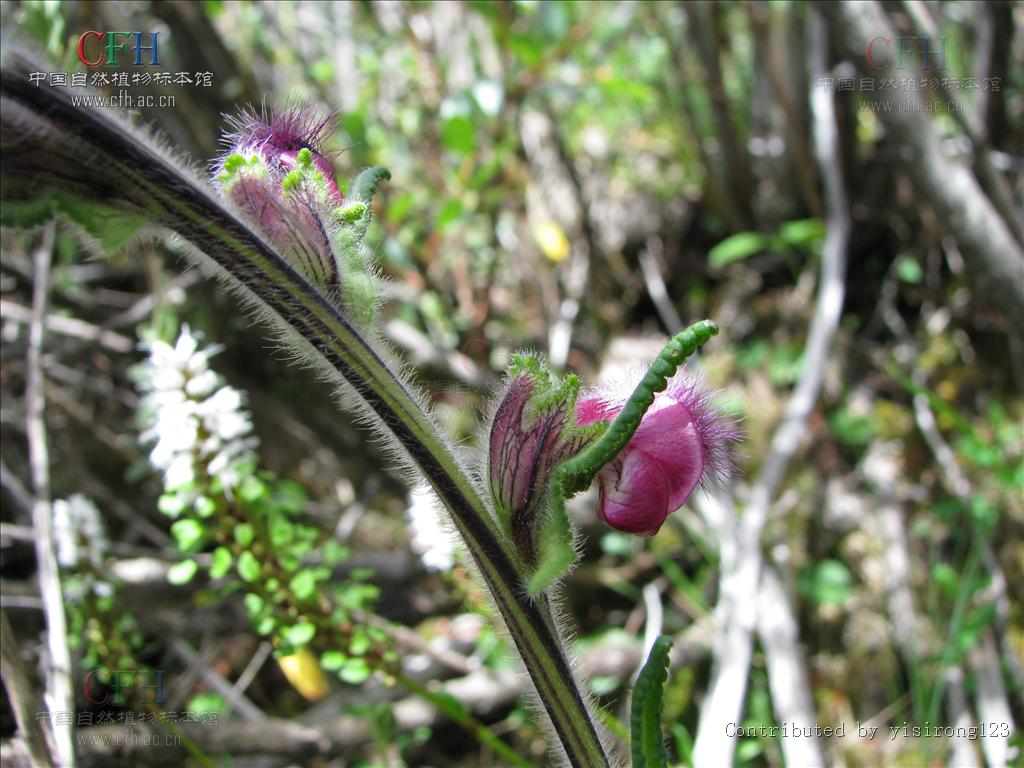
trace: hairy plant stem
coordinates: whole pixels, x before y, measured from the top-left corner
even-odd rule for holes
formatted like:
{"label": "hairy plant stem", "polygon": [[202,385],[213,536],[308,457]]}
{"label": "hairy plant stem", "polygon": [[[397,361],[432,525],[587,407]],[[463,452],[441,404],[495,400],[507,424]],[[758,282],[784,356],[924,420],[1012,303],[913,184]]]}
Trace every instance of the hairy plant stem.
{"label": "hairy plant stem", "polygon": [[[178,233],[209,260],[229,285],[283,328],[297,336],[352,389],[420,470],[447,507],[494,600],[531,677],[571,766],[605,766],[609,764],[586,704],[572,672],[546,600],[532,601],[526,594],[516,559],[469,476],[407,387],[346,318],[208,190],[137,134],[109,117],[105,109],[73,107],[68,90],[30,84],[29,74],[42,69],[16,52],[5,51],[0,79],[3,132],[1,142],[4,199],[24,204],[20,211],[50,195],[50,202],[32,212],[39,220],[59,210],[81,219],[80,207],[104,205]],[[88,210],[85,217],[101,215]]]}

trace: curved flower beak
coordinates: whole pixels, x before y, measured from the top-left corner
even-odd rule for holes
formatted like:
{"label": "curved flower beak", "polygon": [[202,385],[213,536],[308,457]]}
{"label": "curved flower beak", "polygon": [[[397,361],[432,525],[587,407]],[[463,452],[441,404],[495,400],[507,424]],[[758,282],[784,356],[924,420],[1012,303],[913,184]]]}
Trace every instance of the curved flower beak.
{"label": "curved flower beak", "polygon": [[[670,514],[683,505],[697,487],[726,479],[732,468],[732,447],[742,436],[742,431],[729,422],[710,403],[710,393],[701,389],[697,382],[678,376],[670,381],[667,389],[657,394],[633,437],[618,456],[601,470],[598,476],[600,491],[600,516],[610,526],[623,532],[646,536],[655,535]],[[599,394],[578,401],[575,420],[580,427],[603,420],[613,420],[623,408],[623,403]]]}

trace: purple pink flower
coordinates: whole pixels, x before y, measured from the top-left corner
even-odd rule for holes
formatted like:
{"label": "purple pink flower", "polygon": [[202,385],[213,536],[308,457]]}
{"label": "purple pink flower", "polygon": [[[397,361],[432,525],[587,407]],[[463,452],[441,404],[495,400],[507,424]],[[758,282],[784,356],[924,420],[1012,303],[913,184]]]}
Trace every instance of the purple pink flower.
{"label": "purple pink flower", "polygon": [[[742,436],[742,431],[711,404],[711,392],[701,388],[699,382],[678,375],[669,381],[667,389],[657,394],[636,432],[621,453],[598,473],[600,517],[612,527],[623,532],[647,536],[655,535],[670,514],[683,505],[695,489],[724,480],[733,468],[732,447]],[[613,420],[623,408],[626,399],[597,393],[578,399],[575,414],[578,427]]]}

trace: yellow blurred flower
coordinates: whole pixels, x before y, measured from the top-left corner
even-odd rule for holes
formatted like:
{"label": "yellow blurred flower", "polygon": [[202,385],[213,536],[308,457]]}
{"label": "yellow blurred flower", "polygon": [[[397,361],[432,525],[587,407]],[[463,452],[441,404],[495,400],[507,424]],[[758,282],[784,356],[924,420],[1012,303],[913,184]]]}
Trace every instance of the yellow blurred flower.
{"label": "yellow blurred flower", "polygon": [[533,231],[535,241],[540,249],[547,258],[555,262],[561,262],[568,256],[570,249],[570,244],[564,232],[558,223],[552,220],[545,220],[534,224]]}
{"label": "yellow blurred flower", "polygon": [[307,647],[303,646],[294,653],[290,655],[278,658],[278,664],[284,674],[293,687],[306,699],[312,701],[319,701],[326,697],[329,691],[328,679],[317,658]]}

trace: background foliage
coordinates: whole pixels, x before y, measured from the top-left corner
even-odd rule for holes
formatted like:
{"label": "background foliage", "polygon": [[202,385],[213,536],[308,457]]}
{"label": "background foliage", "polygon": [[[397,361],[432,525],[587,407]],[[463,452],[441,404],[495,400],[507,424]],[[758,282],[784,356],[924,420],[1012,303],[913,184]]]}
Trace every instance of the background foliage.
{"label": "background foliage", "polygon": [[[790,393],[805,372],[805,349],[827,228],[809,101],[823,74],[810,65],[811,9],[798,3],[595,3],[25,2],[3,4],[4,32],[30,38],[66,71],[75,71],[74,44],[85,29],[160,30],[163,71],[212,72],[212,88],[173,85],[138,91],[175,96],[175,106],[141,111],[197,167],[216,154],[225,117],[247,104],[311,103],[340,115],[330,142],[343,185],[368,165],[390,168],[369,236],[386,280],[385,334],[416,365],[418,379],[457,440],[476,441],[476,418],[515,349],[536,348],[593,384],[644,363],[681,324],[711,316],[724,327],[698,367],[749,431],[733,493],[742,508],[767,456]],[[86,494],[98,507],[111,544],[103,569],[118,590],[115,605],[98,593],[74,618],[77,687],[94,666],[162,669],[171,695],[165,710],[220,710],[223,742],[211,748],[209,727],[190,737],[212,761],[245,755],[253,764],[490,765],[498,758],[454,724],[469,712],[528,759],[542,763],[545,745],[483,598],[461,562],[441,573],[426,569],[409,546],[408,491],[362,434],[335,408],[329,389],[265,342],[230,298],[183,266],[172,244],[136,241],[109,255],[60,226],[53,241],[51,303],[43,365],[53,498]],[[825,366],[823,386],[769,513],[760,543],[796,621],[815,721],[823,726],[983,723],[995,712],[1021,722],[1024,552],[1024,345],[1008,311],[990,298],[976,266],[914,175],[915,147],[887,128],[868,91],[836,92],[840,165],[853,224],[840,326]],[[285,565],[293,602],[315,601],[318,583],[351,611],[370,611],[402,653],[403,675],[456,701],[421,708],[389,674],[372,676],[348,656],[321,660],[336,672],[320,702],[281,665],[269,663],[255,612],[215,563],[214,545],[161,513],[162,484],[139,441],[138,394],[132,376],[142,329],[173,342],[183,321],[223,347],[212,366],[247,395],[265,474],[235,503],[279,511],[301,535]],[[663,706],[671,760],[689,763],[709,682],[721,585],[720,532],[696,506],[678,512],[656,538],[639,540],[600,527],[589,495],[572,506],[585,532],[585,561],[565,584],[581,664],[614,732],[625,737],[629,681],[644,659],[642,635],[654,624],[677,641]],[[901,34],[916,34],[925,17],[946,40],[948,78],[999,78],[999,89],[961,88],[963,113],[929,115],[951,165],[990,156],[997,181],[975,169],[1006,226],[1019,231],[1024,140],[1024,8],[1012,2],[886,3],[888,22]],[[3,594],[25,661],[34,666],[42,623],[35,596],[24,400],[26,334],[38,233],[2,231]],[[941,737],[885,739],[821,739],[830,764],[993,762],[982,744]],[[761,644],[755,648],[742,726],[780,724]],[[783,764],[781,738],[739,738],[737,765]],[[128,764],[175,763],[182,751],[138,748],[117,754]],[[831,21],[831,77],[852,76]],[[115,760],[108,746],[78,743],[86,762]],[[308,642],[303,619],[281,647],[283,656]],[[15,725],[5,707],[0,724],[8,752]],[[176,542],[204,567],[184,567]],[[323,553],[319,536],[345,546]],[[78,694],[80,712],[100,711]],[[965,142],[972,125],[983,141]]]}

